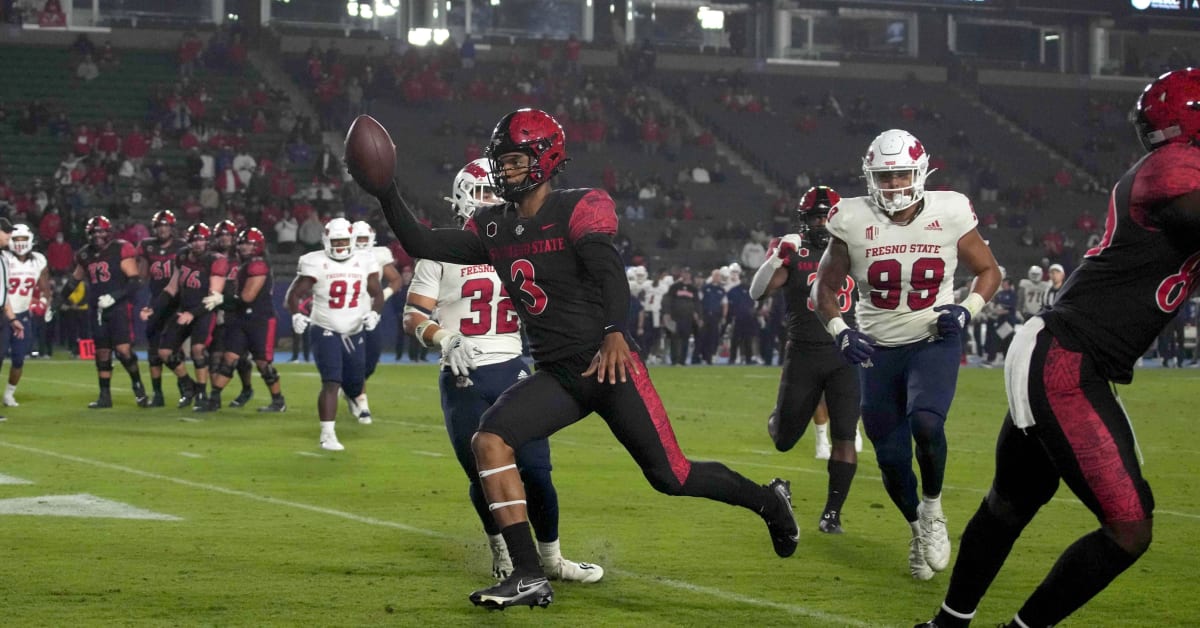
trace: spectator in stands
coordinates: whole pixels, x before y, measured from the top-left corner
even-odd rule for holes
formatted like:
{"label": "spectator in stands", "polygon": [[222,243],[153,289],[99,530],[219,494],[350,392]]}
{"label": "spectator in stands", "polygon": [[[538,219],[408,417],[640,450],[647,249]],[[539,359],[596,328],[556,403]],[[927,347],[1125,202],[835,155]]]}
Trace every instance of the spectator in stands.
{"label": "spectator in stands", "polygon": [[70,50],[73,55],[81,58],[86,55],[95,53],[95,46],[86,33],[80,33],[71,44]]}
{"label": "spectator in stands", "polygon": [[38,19],[39,27],[46,28],[62,28],[67,26],[65,14],[62,9],[59,0],[46,0],[42,10],[39,14]]}
{"label": "spectator in stands", "polygon": [[95,136],[86,124],[80,124],[74,136],[73,145],[73,152],[76,157],[83,157],[89,155],[93,150],[95,142]]}
{"label": "spectator in stands", "polygon": [[1075,222],[1076,228],[1085,233],[1089,233],[1097,229],[1097,222],[1095,216],[1090,212],[1084,209],[1078,216]]}
{"label": "spectator in stands", "polygon": [[205,179],[199,197],[199,204],[205,217],[215,217],[217,209],[220,207],[221,197],[219,192],[216,188],[213,180]]}
{"label": "spectator in stands", "polygon": [[240,187],[245,188],[250,182],[257,166],[257,162],[249,152],[248,147],[243,146],[237,153],[233,159],[231,165],[239,181]]}
{"label": "spectator in stands", "polygon": [[107,69],[116,69],[120,64],[120,60],[113,47],[111,40],[107,40],[99,52],[98,61],[99,65]]}
{"label": "spectator in stands", "polygon": [[203,49],[203,43],[193,30],[187,30],[182,37],[178,49],[179,70],[181,78],[189,78],[194,75],[195,70],[199,62]]}
{"label": "spectator in stands", "polygon": [[658,152],[662,139],[662,135],[661,128],[654,113],[647,113],[642,120],[639,131],[639,139],[644,153],[648,155],[652,155]]}
{"label": "spectator in stands", "polygon": [[1046,233],[1042,238],[1043,249],[1046,256],[1053,260],[1057,260],[1062,258],[1065,243],[1063,235],[1056,225],[1051,225]]}
{"label": "spectator in stands", "polygon": [[1032,226],[1026,225],[1019,235],[1019,241],[1022,247],[1032,247],[1036,245],[1035,236]]}
{"label": "spectator in stands", "polygon": [[700,226],[697,231],[691,242],[691,251],[710,252],[718,250],[717,242],[706,227]]}
{"label": "spectator in stands", "polygon": [[98,153],[102,161],[109,162],[116,161],[121,148],[121,139],[115,130],[112,118],[105,120],[101,132],[96,136],[95,145],[95,149]]}
{"label": "spectator in stands", "polygon": [[751,239],[746,241],[741,250],[739,259],[743,268],[752,273],[766,260],[766,251],[762,243],[756,240]]}
{"label": "spectator in stands", "polygon": [[[70,244],[66,242],[63,232],[60,229],[54,233],[53,237],[48,240],[50,243],[47,248],[46,255],[48,266],[53,274],[58,275],[62,275],[72,270],[74,263],[74,253]],[[57,210],[55,212],[57,216]]]}
{"label": "spectator in stands", "polygon": [[140,167],[144,158],[149,150],[149,143],[139,123],[134,123],[132,130],[124,136],[120,144],[123,152],[136,166]]}
{"label": "spectator in stands", "polygon": [[75,71],[75,77],[80,80],[87,82],[94,80],[100,76],[99,68],[92,58],[90,54],[84,56],[81,61],[77,64]]}
{"label": "spectator in stands", "polygon": [[672,250],[678,247],[678,238],[674,224],[668,224],[661,233],[656,242],[657,247],[664,250]]}

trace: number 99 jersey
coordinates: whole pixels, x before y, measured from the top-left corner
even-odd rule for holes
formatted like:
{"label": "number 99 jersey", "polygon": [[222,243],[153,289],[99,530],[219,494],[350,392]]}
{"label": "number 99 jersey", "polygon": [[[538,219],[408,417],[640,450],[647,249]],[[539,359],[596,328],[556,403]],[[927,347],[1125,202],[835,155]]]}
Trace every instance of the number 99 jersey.
{"label": "number 99 jersey", "polygon": [[958,241],[976,227],[978,221],[967,198],[958,192],[930,191],[925,194],[923,208],[908,225],[893,223],[868,197],[845,198],[830,212],[827,228],[832,235],[847,244],[850,260],[850,274],[858,285],[860,299],[857,308],[858,328],[883,346],[899,346],[923,340],[933,335],[938,314],[933,307],[953,303],[953,280],[958,262]]}
{"label": "number 99 jersey", "polygon": [[371,308],[372,300],[367,287],[369,275],[377,273],[377,262],[370,252],[357,252],[347,259],[341,261],[332,259],[323,251],[312,251],[299,258],[297,274],[314,279],[312,312],[310,317],[313,324],[327,330],[342,334],[357,334],[363,330],[363,318]]}
{"label": "number 99 jersey", "polygon": [[521,355],[522,344],[519,332],[520,327],[518,315],[499,278],[491,265],[464,265],[418,260],[408,292],[436,300],[438,324],[449,331],[457,331],[474,341],[484,354],[475,360],[479,366],[505,362]]}

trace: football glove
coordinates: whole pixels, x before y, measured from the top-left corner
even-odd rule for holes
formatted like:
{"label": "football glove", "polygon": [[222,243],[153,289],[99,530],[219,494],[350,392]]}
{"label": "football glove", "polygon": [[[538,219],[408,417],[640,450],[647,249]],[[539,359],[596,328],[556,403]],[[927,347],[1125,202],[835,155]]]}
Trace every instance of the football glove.
{"label": "football glove", "polygon": [[43,298],[42,302],[45,308],[44,321],[49,324],[54,318],[54,310],[50,303],[47,299]]}
{"label": "football glove", "polygon": [[116,301],[110,294],[103,294],[98,297],[97,302],[98,307],[103,310],[113,306]]}
{"label": "football glove", "polygon": [[212,293],[202,299],[202,303],[206,310],[211,311],[222,305],[224,298],[223,294],[219,293]]}
{"label": "football glove", "polygon": [[377,312],[371,310],[366,313],[363,318],[363,323],[365,331],[373,331],[378,325],[382,316]]}
{"label": "football glove", "polygon": [[787,261],[791,256],[796,254],[801,247],[801,237],[797,234],[789,234],[782,237],[779,242],[776,252],[777,256],[782,260]]}
{"label": "football glove", "polygon": [[440,342],[442,350],[442,360],[451,370],[454,375],[460,377],[469,377],[471,370],[476,368],[475,358],[483,353],[476,343],[465,337],[461,333],[455,332],[444,337]]}
{"label": "football glove", "polygon": [[970,312],[963,306],[956,304],[946,304],[934,308],[934,311],[941,312],[936,321],[938,335],[944,338],[957,337],[969,323],[971,318]]}
{"label": "football glove", "polygon": [[308,326],[310,321],[309,317],[301,313],[295,313],[292,317],[292,322],[293,330],[297,333],[304,333]]}
{"label": "football glove", "polygon": [[869,360],[874,351],[870,337],[854,328],[847,328],[840,332],[835,340],[839,350],[848,363],[855,365],[861,364]]}

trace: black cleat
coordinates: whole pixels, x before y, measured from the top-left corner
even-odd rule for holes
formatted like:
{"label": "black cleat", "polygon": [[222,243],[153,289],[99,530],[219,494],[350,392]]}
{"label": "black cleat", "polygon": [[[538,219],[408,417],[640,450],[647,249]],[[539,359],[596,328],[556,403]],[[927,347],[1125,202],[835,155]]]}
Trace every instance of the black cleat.
{"label": "black cleat", "polygon": [[545,608],[553,601],[553,591],[545,575],[529,576],[511,575],[491,587],[473,592],[469,597],[470,601],[477,606],[482,606],[490,610],[503,610],[510,606],[525,605],[530,607],[539,606]]}
{"label": "black cleat", "polygon": [[229,403],[229,407],[235,408],[239,408],[244,406],[253,398],[254,394],[253,389],[244,387],[237,397]]}
{"label": "black cleat", "polygon": [[144,385],[140,382],[135,382],[133,385],[133,392],[138,406],[143,408],[150,407],[151,401],[144,388]]}
{"label": "black cleat", "polygon": [[779,557],[784,558],[791,556],[795,551],[798,545],[799,535],[799,528],[792,509],[790,486],[790,482],[775,477],[765,488],[769,490],[778,501],[773,509],[768,506],[768,511],[761,514],[766,522],[775,551]]}
{"label": "black cleat", "polygon": [[206,412],[209,404],[209,396],[204,392],[198,392],[193,399],[194,402],[193,411],[198,412]]}
{"label": "black cleat", "polygon": [[840,520],[840,515],[836,509],[824,512],[818,524],[818,530],[823,533],[830,534],[843,534],[844,532]]}
{"label": "black cleat", "polygon": [[287,409],[286,403],[282,398],[276,401],[273,400],[270,405],[259,407],[257,411],[261,413],[278,413],[285,412]]}
{"label": "black cleat", "polygon": [[156,393],[152,398],[149,407],[165,407],[165,399],[161,393]]}
{"label": "black cleat", "polygon": [[180,397],[177,404],[177,409],[183,409],[192,405],[197,392],[195,386],[181,383],[180,388]]}
{"label": "black cleat", "polygon": [[95,409],[112,408],[113,406],[112,400],[110,394],[101,393],[97,400],[88,404],[88,408]]}
{"label": "black cleat", "polygon": [[206,400],[198,398],[193,411],[198,412],[215,412],[220,410],[222,406],[219,395],[212,395]]}

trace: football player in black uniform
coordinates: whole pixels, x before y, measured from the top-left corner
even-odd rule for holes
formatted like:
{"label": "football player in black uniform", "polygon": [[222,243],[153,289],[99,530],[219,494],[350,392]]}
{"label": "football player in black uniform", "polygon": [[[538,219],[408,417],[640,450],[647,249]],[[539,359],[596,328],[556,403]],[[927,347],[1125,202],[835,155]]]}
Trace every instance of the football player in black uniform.
{"label": "football player in black uniform", "polygon": [[618,229],[614,203],[607,193],[598,189],[553,190],[548,183],[563,167],[567,159],[563,128],[552,116],[540,110],[520,109],[501,118],[484,153],[491,163],[493,183],[506,204],[479,209],[463,229],[428,229],[415,220],[393,184],[385,189],[367,189],[380,198],[387,220],[407,252],[415,257],[462,264],[492,264],[510,295],[528,335],[538,372],[510,387],[484,415],[472,444],[486,498],[513,560],[513,574],[495,585],[470,594],[471,602],[491,608],[551,603],[552,591],[539,564],[528,523],[525,492],[514,459],[514,449],[533,439],[544,438],[594,412],[600,414],[655,489],[667,494],[703,497],[750,509],[765,519],[776,553],[783,558],[795,552],[799,533],[791,508],[789,483],[779,479],[760,486],[717,462],[695,462],[684,456],[640,356],[630,347],[625,326],[630,295],[621,259],[611,239]]}
{"label": "football player in black uniform", "polygon": [[[238,229],[233,221],[227,219],[219,222],[213,227],[213,238],[210,245],[211,249],[227,258],[229,274],[227,278],[225,294],[226,300],[232,303],[235,297],[237,274],[240,267],[238,249],[234,246],[238,236]],[[253,397],[252,377],[253,363],[243,351],[235,365],[242,387],[238,396],[228,404],[231,408],[240,408],[247,404]],[[225,331],[227,312],[224,308],[214,313],[215,321],[212,346],[210,348],[210,370],[215,371],[222,362],[226,352],[224,342],[227,335]]]}
{"label": "football player in black uniform", "polygon": [[995,476],[990,491],[964,531],[946,598],[934,620],[920,626],[966,627],[1020,534],[1041,506],[1050,501],[1062,481],[1091,510],[1101,525],[1070,545],[1007,626],[1038,627],[1058,624],[1102,590],[1149,549],[1154,499],[1141,470],[1132,426],[1113,390],[1113,384],[1130,384],[1134,365],[1195,289],[1200,273],[1200,92],[1200,68],[1167,72],[1145,88],[1131,117],[1147,154],[1118,180],[1110,196],[1104,236],[1098,246],[1087,251],[1049,309],[1026,321],[1016,334],[1006,358],[1005,373],[1009,410],[997,443]]}
{"label": "football player in black uniform", "polygon": [[[140,276],[147,283],[150,295],[156,295],[163,291],[173,274],[177,255],[186,249],[186,244],[173,237],[176,218],[171,210],[160,210],[153,215],[151,225],[154,235],[145,239],[138,245],[137,258]],[[148,342],[147,359],[150,369],[153,396],[150,406],[161,407],[165,405],[162,388],[162,372],[164,364],[177,375],[181,405],[189,405],[195,393],[194,383],[183,364],[183,352],[175,351],[165,362],[159,355],[159,341],[167,316],[154,316],[146,322],[145,334]]]}
{"label": "football player in black uniform", "polygon": [[[781,289],[787,306],[786,315],[787,342],[776,406],[768,420],[768,432],[778,451],[789,451],[803,435],[818,409],[823,409],[832,427],[832,449],[827,466],[829,476],[827,501],[817,528],[822,532],[837,534],[843,533],[840,515],[857,467],[855,441],[860,413],[858,367],[847,362],[815,314],[811,290],[821,256],[829,242],[829,232],[824,228],[829,213],[841,197],[827,186],[816,186],[807,191],[798,205],[798,233],[772,241],[767,261],[757,270],[750,287],[750,295],[758,300]],[[854,326],[855,283],[848,277],[839,297],[843,319]]]}
{"label": "football player in black uniform", "polygon": [[98,373],[100,394],[97,400],[89,404],[89,408],[111,408],[112,404],[110,388],[112,372],[112,352],[116,350],[117,358],[130,376],[135,397],[139,406],[146,407],[151,403],[140,378],[137,356],[131,349],[134,341],[133,324],[133,297],[140,286],[141,276],[138,269],[136,248],[128,241],[111,238],[112,224],[106,216],[96,216],[89,219],[84,228],[88,241],[76,254],[73,272],[63,288],[62,294],[64,302],[81,281],[86,281],[90,309],[98,315],[95,337],[95,362]]}

